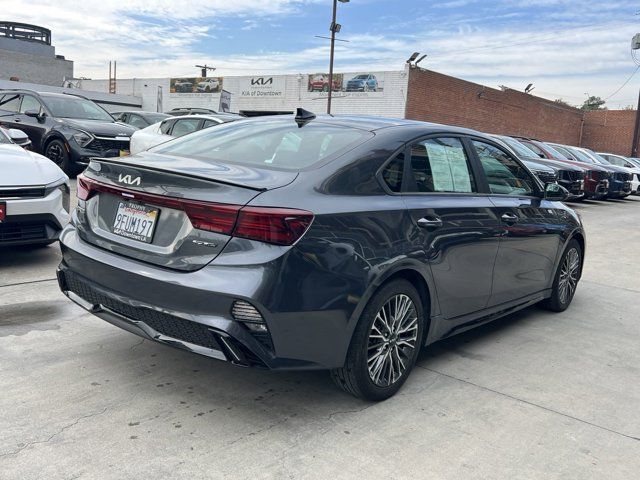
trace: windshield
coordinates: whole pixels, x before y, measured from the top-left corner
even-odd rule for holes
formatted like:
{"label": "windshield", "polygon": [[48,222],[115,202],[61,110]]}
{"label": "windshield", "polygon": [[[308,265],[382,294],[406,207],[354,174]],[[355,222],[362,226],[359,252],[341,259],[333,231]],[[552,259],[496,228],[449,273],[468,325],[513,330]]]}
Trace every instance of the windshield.
{"label": "windshield", "polygon": [[368,77],[368,75],[359,75],[355,77],[354,76],[354,80],[366,80]]}
{"label": "windshield", "polygon": [[546,149],[553,157],[553,158],[561,160],[570,160],[567,156],[552,146],[548,144],[544,144],[544,145]]}
{"label": "windshield", "polygon": [[328,157],[343,153],[357,144],[364,142],[372,136],[370,132],[357,129],[312,122],[299,129],[294,121],[270,120],[244,121],[229,123],[211,129],[207,129],[161,145],[151,150],[158,153],[188,157],[218,163],[232,163],[260,167],[270,167],[287,170],[299,170],[310,166]]}
{"label": "windshield", "polygon": [[539,156],[532,150],[526,146],[515,139],[509,137],[505,137],[501,136],[497,138],[499,138],[514,150],[518,156],[528,158],[526,157],[533,158],[539,158]]}
{"label": "windshield", "polygon": [[629,161],[637,167],[640,167],[640,158],[631,157],[627,157]]}
{"label": "windshield", "polygon": [[579,161],[586,163],[597,164],[597,162],[587,154],[584,152],[576,148],[567,147],[567,149],[577,157]]}
{"label": "windshield", "polygon": [[103,109],[95,103],[89,100],[77,97],[67,96],[69,97],[43,97],[43,101],[46,106],[54,117],[61,118],[81,119],[90,120],[99,120],[113,122],[113,118]]}
{"label": "windshield", "polygon": [[596,162],[605,165],[609,165],[612,163],[592,150],[588,149],[584,149]]}

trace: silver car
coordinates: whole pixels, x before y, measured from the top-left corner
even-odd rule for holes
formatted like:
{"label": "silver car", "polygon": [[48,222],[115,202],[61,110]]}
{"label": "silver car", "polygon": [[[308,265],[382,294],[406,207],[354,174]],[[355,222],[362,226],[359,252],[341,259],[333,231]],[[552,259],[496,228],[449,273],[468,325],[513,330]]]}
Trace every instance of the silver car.
{"label": "silver car", "polygon": [[0,178],[0,246],[35,244],[45,245],[57,241],[60,231],[70,220],[70,195],[69,180],[66,174],[50,160],[43,156],[27,150],[13,142],[10,132],[0,128],[0,170],[3,174]]}

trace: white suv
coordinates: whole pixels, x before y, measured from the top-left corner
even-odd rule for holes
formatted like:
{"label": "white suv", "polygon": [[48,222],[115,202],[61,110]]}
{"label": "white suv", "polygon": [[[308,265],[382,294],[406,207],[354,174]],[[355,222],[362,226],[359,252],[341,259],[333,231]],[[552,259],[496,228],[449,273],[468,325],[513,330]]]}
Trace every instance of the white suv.
{"label": "white suv", "polygon": [[196,88],[198,92],[215,92],[218,90],[219,86],[219,81],[216,79],[207,79],[205,80],[197,83],[197,87]]}
{"label": "white suv", "polygon": [[46,245],[57,241],[60,232],[70,219],[70,191],[69,180],[65,173],[50,160],[43,156],[24,149],[12,141],[11,136],[6,130],[0,128],[0,203],[0,247],[17,245],[34,244]]}

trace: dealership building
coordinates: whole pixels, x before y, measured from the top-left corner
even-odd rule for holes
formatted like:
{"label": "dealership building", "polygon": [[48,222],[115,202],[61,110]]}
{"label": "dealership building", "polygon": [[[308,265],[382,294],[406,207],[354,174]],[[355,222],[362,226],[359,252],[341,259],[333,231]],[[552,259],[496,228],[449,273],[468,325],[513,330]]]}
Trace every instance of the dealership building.
{"label": "dealership building", "polygon": [[[247,114],[293,112],[298,106],[319,113],[326,111],[326,100],[328,87],[328,74],[313,73],[309,74],[236,76],[200,78],[138,78],[117,80],[117,93],[141,98],[143,110],[164,111],[180,107],[200,107],[218,110],[222,91],[229,92],[231,99],[231,110]],[[408,69],[399,71],[342,73],[334,75],[332,114],[360,114],[397,117],[404,117],[408,79]],[[79,85],[81,89],[108,92],[109,80],[83,80]]]}

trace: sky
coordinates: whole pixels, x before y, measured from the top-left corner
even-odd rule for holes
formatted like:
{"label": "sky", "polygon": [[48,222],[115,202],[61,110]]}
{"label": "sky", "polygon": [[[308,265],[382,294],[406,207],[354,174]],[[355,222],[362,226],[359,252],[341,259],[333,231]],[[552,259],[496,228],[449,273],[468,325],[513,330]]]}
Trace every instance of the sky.
{"label": "sky", "polygon": [[[628,0],[586,1],[564,0],[457,0],[434,1],[413,0],[353,0],[338,4],[338,20],[342,27],[336,47],[335,71],[400,70],[413,51],[429,55],[419,66],[493,87],[501,85],[520,90],[533,83],[533,94],[579,105],[591,94],[607,99],[608,108],[623,108],[637,103],[640,75],[630,47],[633,35],[640,32],[640,2]],[[327,36],[333,0],[0,0],[3,19],[37,24],[51,29],[56,52],[75,62],[75,75],[96,78],[108,78],[108,61],[118,61],[118,78],[197,76],[199,71],[193,65],[205,63],[217,67],[215,75],[236,75],[306,73],[328,70],[329,42],[315,35]]]}

